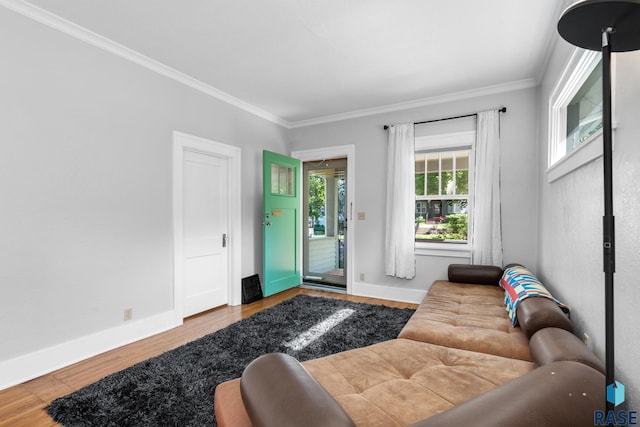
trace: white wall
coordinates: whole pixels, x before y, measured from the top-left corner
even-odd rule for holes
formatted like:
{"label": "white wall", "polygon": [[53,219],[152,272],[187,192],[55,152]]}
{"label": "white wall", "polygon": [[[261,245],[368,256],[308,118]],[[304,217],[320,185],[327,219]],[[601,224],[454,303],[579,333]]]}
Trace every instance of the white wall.
{"label": "white wall", "polygon": [[292,150],[299,150],[340,145],[354,144],[356,148],[356,192],[353,213],[364,212],[367,218],[362,221],[355,220],[355,275],[357,281],[362,272],[366,279],[353,288],[371,292],[371,285],[391,287],[398,293],[426,290],[433,280],[446,277],[446,268],[451,263],[469,263],[468,259],[426,256],[417,256],[417,276],[412,280],[395,279],[384,275],[384,246],[387,132],[383,129],[383,125],[453,116],[506,106],[509,111],[501,117],[501,147],[504,251],[506,263],[518,261],[534,267],[537,263],[536,229],[537,219],[537,150],[535,145],[537,128],[536,93],[535,88],[530,88],[383,114],[299,128],[292,131]]}
{"label": "white wall", "polygon": [[[551,183],[547,183],[548,104],[550,95],[574,48],[563,40],[559,40],[549,63],[539,91],[540,139],[538,144],[540,200],[539,221],[539,276],[554,293],[572,307],[572,322],[579,337],[585,332],[589,335],[595,351],[601,359],[605,359],[604,280],[602,252],[603,180],[603,164],[600,158]],[[615,54],[616,70],[614,77],[616,82],[615,121],[618,125],[614,136],[615,151],[613,157],[614,183],[614,212],[616,219],[616,269],[615,282],[616,364],[618,380],[626,385],[629,409],[640,409],[640,367],[636,361],[640,348],[640,327],[636,315],[640,300],[640,287],[637,282],[637,272],[640,267],[640,187],[637,180],[640,175],[640,120],[640,86],[636,77],[640,74],[640,52]]]}
{"label": "white wall", "polygon": [[172,223],[172,131],[177,130],[242,148],[242,185],[243,229],[242,276],[261,272],[261,149],[286,153],[290,151],[287,130],[167,78],[0,7],[0,50],[3,56],[0,78],[1,153],[0,158],[0,290],[0,387],[7,382],[2,377],[17,359],[54,347],[59,349],[69,342],[123,326],[123,308],[132,306],[135,320],[151,319],[173,308]]}

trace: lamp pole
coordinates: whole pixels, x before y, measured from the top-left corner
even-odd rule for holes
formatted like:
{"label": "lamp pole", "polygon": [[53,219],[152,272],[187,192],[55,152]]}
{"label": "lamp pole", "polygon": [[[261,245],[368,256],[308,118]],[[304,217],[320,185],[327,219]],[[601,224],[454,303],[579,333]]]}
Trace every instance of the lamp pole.
{"label": "lamp pole", "polygon": [[[613,149],[612,145],[611,104],[611,56],[610,37],[613,31],[612,27],[606,27],[602,32],[603,119],[603,159],[604,181],[604,205],[603,228],[603,270],[605,274],[605,347],[606,358],[605,367],[606,385],[615,387],[615,359],[614,294],[615,252],[615,218],[613,214],[613,176],[612,155]],[[608,398],[607,403],[607,410],[612,410],[615,406]]]}
{"label": "lamp pole", "polygon": [[558,31],[563,38],[573,45],[591,50],[600,50],[602,54],[603,124],[604,211],[603,224],[603,268],[605,275],[605,321],[606,341],[605,348],[606,354],[605,371],[607,391],[613,390],[614,398],[607,397],[606,407],[609,411],[614,409],[619,400],[615,396],[616,383],[615,378],[614,280],[615,266],[615,233],[613,209],[612,127],[611,96],[611,53],[640,50],[640,0],[583,0],[569,7],[562,15],[558,23]]}

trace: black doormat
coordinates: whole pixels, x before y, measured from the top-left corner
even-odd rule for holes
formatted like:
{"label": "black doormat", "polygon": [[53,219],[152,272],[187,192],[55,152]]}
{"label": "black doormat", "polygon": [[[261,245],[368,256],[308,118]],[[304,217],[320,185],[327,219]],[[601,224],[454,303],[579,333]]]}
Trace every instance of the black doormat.
{"label": "black doormat", "polygon": [[[272,352],[284,352],[303,361],[396,338],[414,310],[359,303],[330,298],[299,295],[293,298],[197,340],[108,376],[99,381],[52,402],[47,409],[54,420],[66,426],[217,426],[213,408],[213,395],[217,384],[240,376],[247,365],[258,356]],[[317,332],[321,330],[325,332],[314,340],[310,339],[309,331]]]}

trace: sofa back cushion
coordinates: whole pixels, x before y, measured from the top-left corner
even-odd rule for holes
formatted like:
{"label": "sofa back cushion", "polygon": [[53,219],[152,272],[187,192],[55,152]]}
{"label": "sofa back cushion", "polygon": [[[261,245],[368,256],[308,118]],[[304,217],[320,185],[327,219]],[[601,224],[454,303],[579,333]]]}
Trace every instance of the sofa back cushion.
{"label": "sofa back cushion", "polygon": [[486,265],[451,264],[448,266],[448,277],[450,282],[459,283],[493,285],[498,285],[503,273],[503,269],[499,267]]}

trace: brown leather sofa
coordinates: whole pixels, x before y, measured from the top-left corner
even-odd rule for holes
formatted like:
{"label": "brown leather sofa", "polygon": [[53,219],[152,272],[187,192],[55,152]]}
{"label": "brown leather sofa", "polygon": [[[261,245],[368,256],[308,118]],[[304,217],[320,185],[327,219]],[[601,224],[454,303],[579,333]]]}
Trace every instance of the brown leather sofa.
{"label": "brown leather sofa", "polygon": [[270,354],[258,358],[247,367],[241,378],[221,384],[215,389],[214,404],[218,425],[222,427],[349,426],[411,426],[420,427],[443,426],[529,427],[593,425],[594,410],[604,410],[605,394],[604,365],[573,333],[570,321],[552,300],[539,297],[526,298],[517,308],[519,327],[513,327],[503,304],[504,290],[498,286],[503,269],[486,266],[452,265],[449,269],[449,280],[434,282],[420,306],[396,339],[302,363],[284,354]]}

